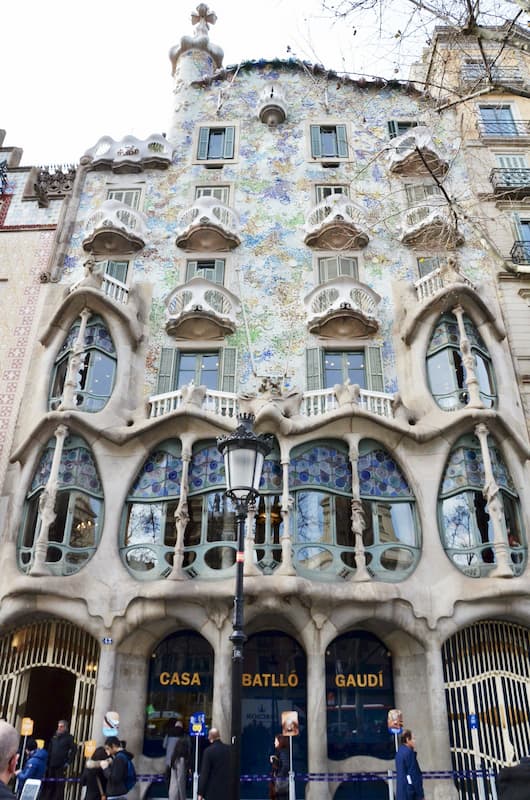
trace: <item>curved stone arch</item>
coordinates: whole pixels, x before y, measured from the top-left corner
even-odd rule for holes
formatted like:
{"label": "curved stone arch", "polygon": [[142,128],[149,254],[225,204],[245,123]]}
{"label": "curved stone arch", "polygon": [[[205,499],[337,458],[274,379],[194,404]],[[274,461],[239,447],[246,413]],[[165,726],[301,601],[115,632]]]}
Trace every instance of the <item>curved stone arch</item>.
{"label": "curved stone arch", "polygon": [[[74,688],[72,700],[70,728],[76,742],[82,742],[91,738],[93,712],[100,652],[100,647],[97,638],[74,622],[45,615],[24,624],[22,616],[0,636],[0,661],[2,668],[0,679],[0,702],[4,718],[19,728],[22,716],[31,716],[32,709],[26,706],[32,670],[40,668],[57,669],[71,674]],[[72,767],[73,774],[78,774],[84,760],[82,749],[78,747]]]}

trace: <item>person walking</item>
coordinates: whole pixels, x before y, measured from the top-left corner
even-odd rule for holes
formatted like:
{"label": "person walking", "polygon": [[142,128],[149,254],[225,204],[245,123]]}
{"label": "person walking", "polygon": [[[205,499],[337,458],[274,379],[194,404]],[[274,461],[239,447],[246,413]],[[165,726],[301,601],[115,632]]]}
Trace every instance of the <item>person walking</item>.
{"label": "person walking", "polygon": [[125,797],[130,789],[128,785],[129,761],[132,762],[133,755],[123,747],[121,741],[115,736],[109,736],[105,741],[105,749],[107,754],[111,759],[111,763],[105,770],[105,774],[107,778],[106,796],[108,800]]}
{"label": "person walking", "polygon": [[38,748],[36,740],[30,736],[26,742],[26,751],[27,759],[22,768],[16,771],[17,781],[17,793],[20,797],[25,781],[29,779],[43,779],[46,773],[48,757],[47,751],[43,748]]}
{"label": "person walking", "polygon": [[175,743],[170,763],[171,771],[170,776],[169,795],[168,800],[186,800],[186,783],[191,757],[191,745],[189,737],[185,732],[181,721],[177,721],[174,727]]}
{"label": "person walking", "polygon": [[405,730],[401,737],[401,743],[396,755],[396,771],[397,775],[396,786],[396,800],[424,800],[423,782],[422,773],[417,760],[417,756],[415,750],[415,738],[411,730]]}
{"label": "person walking", "polygon": [[85,800],[106,800],[106,791],[107,779],[103,770],[111,765],[104,746],[99,746],[95,750],[91,757],[86,760],[84,769],[80,778],[80,785],[86,787],[86,791]]}
{"label": "person walking", "polygon": [[67,720],[58,720],[57,729],[48,746],[48,765],[47,776],[50,780],[46,792],[47,800],[63,800],[64,796],[66,770],[73,760],[75,753],[76,747],[73,736],[69,733]]}
{"label": "person walking", "polygon": [[287,798],[289,791],[288,777],[289,769],[289,763],[287,755],[288,741],[288,737],[282,734],[277,734],[274,740],[275,753],[270,756],[271,770],[271,780],[269,784],[269,796],[270,800],[276,800],[276,798]]}
{"label": "person walking", "polygon": [[8,784],[15,774],[19,755],[18,751],[20,738],[18,733],[14,727],[10,725],[4,720],[0,720],[0,800],[14,800],[15,794],[8,788]]}
{"label": "person walking", "polygon": [[210,746],[206,748],[203,755],[198,787],[198,800],[226,800],[231,774],[231,751],[229,746],[221,741],[219,731],[212,727],[208,735]]}

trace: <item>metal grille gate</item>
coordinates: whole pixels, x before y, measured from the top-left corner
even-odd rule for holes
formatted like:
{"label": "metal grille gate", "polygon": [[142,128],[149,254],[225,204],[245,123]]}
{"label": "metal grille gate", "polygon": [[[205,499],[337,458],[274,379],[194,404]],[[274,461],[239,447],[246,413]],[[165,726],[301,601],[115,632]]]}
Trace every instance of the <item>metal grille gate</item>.
{"label": "metal grille gate", "polygon": [[[90,737],[99,657],[99,644],[91,635],[69,622],[53,620],[43,620],[10,631],[0,637],[0,663],[2,671],[0,675],[0,715],[20,730],[21,715],[18,710],[28,685],[30,669],[41,666],[64,669],[74,674],[76,680],[70,727],[75,740],[80,745]],[[83,747],[78,747],[76,757],[70,773],[75,776],[80,775],[83,763]],[[64,800],[70,800],[77,795],[75,784],[67,787]]]}
{"label": "metal grille gate", "polygon": [[[446,642],[442,651],[451,751],[455,771],[498,769],[530,753],[530,631],[522,626],[499,621],[483,621],[475,624],[457,633]],[[457,781],[460,797],[484,800],[491,796],[488,782],[479,778],[462,778]]]}

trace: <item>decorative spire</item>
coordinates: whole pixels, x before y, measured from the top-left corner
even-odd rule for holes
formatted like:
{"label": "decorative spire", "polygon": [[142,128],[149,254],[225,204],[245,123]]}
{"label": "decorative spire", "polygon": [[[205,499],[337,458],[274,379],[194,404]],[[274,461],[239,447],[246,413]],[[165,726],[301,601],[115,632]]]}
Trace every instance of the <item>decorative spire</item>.
{"label": "decorative spire", "polygon": [[178,59],[187,51],[196,50],[205,52],[211,57],[216,67],[221,68],[224,55],[223,50],[210,42],[208,33],[210,25],[215,24],[217,17],[214,11],[209,9],[206,3],[200,3],[191,15],[191,20],[194,27],[194,31],[192,36],[187,35],[182,37],[180,45],[171,48],[169,55],[172,65],[172,75],[175,75]]}

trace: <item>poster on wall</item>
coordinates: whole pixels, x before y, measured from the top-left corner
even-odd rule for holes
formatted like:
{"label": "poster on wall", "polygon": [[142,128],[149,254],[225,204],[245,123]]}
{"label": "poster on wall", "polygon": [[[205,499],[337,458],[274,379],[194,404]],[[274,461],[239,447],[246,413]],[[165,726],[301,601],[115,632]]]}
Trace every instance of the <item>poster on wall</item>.
{"label": "poster on wall", "polygon": [[102,730],[104,736],[106,737],[119,735],[119,713],[115,711],[109,711],[105,714],[104,718]]}
{"label": "poster on wall", "polygon": [[395,735],[401,735],[403,732],[403,715],[401,710],[397,709],[390,709],[388,713],[387,724],[388,730],[390,734]]}
{"label": "poster on wall", "polygon": [[284,711],[281,716],[282,728],[282,734],[285,736],[295,736],[299,735],[299,728],[298,711]]}

